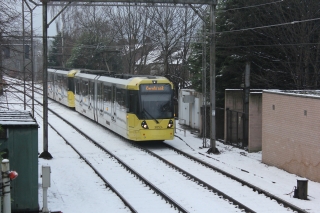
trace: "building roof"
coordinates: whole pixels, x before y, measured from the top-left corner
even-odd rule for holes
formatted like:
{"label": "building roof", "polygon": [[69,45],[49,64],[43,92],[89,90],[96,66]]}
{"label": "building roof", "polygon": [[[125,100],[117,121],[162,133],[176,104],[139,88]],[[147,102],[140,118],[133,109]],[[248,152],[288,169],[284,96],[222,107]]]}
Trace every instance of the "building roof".
{"label": "building roof", "polygon": [[9,126],[7,125],[13,126],[17,125],[21,126],[21,125],[25,126],[30,125],[28,126],[38,125],[35,119],[32,117],[30,112],[26,111],[0,111],[0,125],[5,126]]}

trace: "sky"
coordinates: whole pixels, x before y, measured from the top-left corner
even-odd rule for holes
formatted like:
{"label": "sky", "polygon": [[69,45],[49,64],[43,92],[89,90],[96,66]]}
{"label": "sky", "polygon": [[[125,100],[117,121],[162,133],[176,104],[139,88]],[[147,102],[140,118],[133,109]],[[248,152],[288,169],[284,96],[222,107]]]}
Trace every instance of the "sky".
{"label": "sky", "polygon": [[[43,24],[42,15],[42,6],[35,6],[33,3],[29,2],[28,1],[29,6],[33,9],[33,25],[34,33],[37,35],[42,35],[42,22]],[[53,23],[51,23],[48,29],[48,36],[56,36],[57,33],[55,23],[54,21]],[[25,13],[27,18],[30,19],[29,13],[30,10],[29,10],[27,6],[25,6]],[[49,10],[48,8],[47,23],[48,23],[52,20],[51,17],[51,15]],[[17,5],[17,10],[20,10],[21,13],[21,2],[18,2]],[[37,0],[35,2],[40,4],[40,2],[41,1]],[[32,20],[28,20],[30,21]]]}
{"label": "sky", "polygon": [[[86,212],[131,212],[113,192],[107,188],[97,175],[93,172],[65,141],[49,127],[48,134],[49,153],[54,157],[50,160],[39,158],[38,165],[40,178],[42,165],[51,167],[51,185],[48,189],[48,207],[50,211],[62,211],[63,213]],[[320,213],[320,183],[308,180],[308,200],[301,200],[293,197],[293,189],[297,184],[297,180],[305,179],[271,166],[261,163],[262,153],[251,153],[229,146],[217,141],[217,147],[220,151],[221,155],[207,155],[207,148],[202,148],[202,140],[188,130],[184,131],[182,127],[178,124],[175,139],[165,142],[223,170],[255,185],[311,213]],[[171,170],[163,167],[155,161],[150,161],[150,164],[154,164],[154,169],[148,169],[140,168],[143,162],[150,158],[136,151],[132,146],[115,135],[105,130],[98,125],[91,122],[78,113],[49,100],[49,107],[58,112],[99,141],[113,153],[122,158],[135,168],[151,178],[156,177],[152,182],[174,196],[176,192],[181,195],[181,201],[190,212],[213,212],[208,206],[213,202],[219,202],[212,199],[207,191],[203,190],[203,197],[186,202],[188,195],[193,189],[188,187],[180,189],[173,185],[176,180],[159,179]],[[49,112],[49,122],[65,136],[71,137],[72,144],[86,154],[88,160],[92,160],[96,167],[103,166],[102,161],[111,160],[93,146],[90,146],[88,142],[79,138],[79,135],[71,131]],[[100,168],[112,183],[120,190],[122,185],[128,181],[123,179],[126,175],[121,173],[119,166],[110,161],[109,166]],[[150,201],[145,197],[135,205],[139,212],[171,212],[167,205],[158,201]],[[217,188],[221,187],[221,190],[226,191],[238,199],[247,194],[241,186],[232,185],[230,192],[227,186],[234,183],[226,183],[224,177],[214,176],[216,177],[208,177]],[[274,212],[272,203],[252,203],[250,207],[257,212]],[[153,150],[159,154],[166,156],[173,162],[179,162],[179,156],[166,149],[158,149],[156,145]],[[38,131],[39,153],[43,152],[43,140],[42,119],[36,114],[36,119],[40,127]],[[41,186],[42,181],[39,177],[39,206],[43,208],[43,190]],[[126,196],[131,196],[132,192],[139,198],[138,190],[122,189]],[[146,209],[146,202],[157,202],[152,210]],[[9,108],[16,110],[21,110],[23,106],[14,105]],[[189,169],[193,170],[193,162],[186,165]],[[217,204],[214,212],[221,212]],[[205,171],[199,171],[199,176],[205,175]],[[40,106],[36,106],[36,110],[42,110]],[[233,208],[229,212],[236,212]],[[133,177],[130,181],[136,181]]]}
{"label": "sky", "polygon": [[[42,35],[42,22],[43,24],[42,15],[42,8],[41,6],[37,6],[34,12],[34,16],[35,14],[33,21],[34,19],[34,27],[36,28],[38,28],[41,29],[36,32],[40,31],[38,33]],[[49,27],[48,30],[48,36],[56,36],[57,34],[55,22],[52,22]],[[49,11],[48,9],[47,22],[48,24],[52,19],[51,20],[51,15]]]}

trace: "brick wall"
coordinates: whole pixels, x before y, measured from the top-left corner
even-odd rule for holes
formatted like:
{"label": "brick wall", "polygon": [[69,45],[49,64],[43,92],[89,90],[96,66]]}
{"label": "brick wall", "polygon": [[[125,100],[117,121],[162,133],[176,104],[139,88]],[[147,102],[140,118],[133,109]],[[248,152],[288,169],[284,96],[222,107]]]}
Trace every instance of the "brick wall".
{"label": "brick wall", "polygon": [[320,96],[309,96],[290,93],[282,93],[275,91],[263,91],[262,100],[262,162],[271,165],[314,181],[320,182]]}

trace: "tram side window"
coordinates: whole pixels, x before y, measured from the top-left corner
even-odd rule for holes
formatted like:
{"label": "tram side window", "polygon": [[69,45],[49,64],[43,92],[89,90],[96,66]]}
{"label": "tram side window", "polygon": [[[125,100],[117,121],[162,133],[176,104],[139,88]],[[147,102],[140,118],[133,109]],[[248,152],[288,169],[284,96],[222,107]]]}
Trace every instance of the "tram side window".
{"label": "tram side window", "polygon": [[48,82],[50,83],[51,82],[52,83],[53,74],[52,73],[48,73]]}
{"label": "tram side window", "polygon": [[138,111],[139,107],[138,109],[139,104],[138,91],[129,91],[128,94],[128,98],[127,105],[128,113],[131,113],[138,114]]}
{"label": "tram side window", "polygon": [[95,83],[90,81],[89,84],[89,95],[92,95],[93,97],[94,84]]}
{"label": "tram side window", "polygon": [[117,103],[120,105],[120,108],[126,108],[126,90],[122,89],[117,89],[117,93],[116,98]]}
{"label": "tram side window", "polygon": [[89,86],[89,82],[87,81],[82,81],[81,87],[82,85],[81,92],[82,96],[87,96],[88,94]]}
{"label": "tram side window", "polygon": [[101,87],[102,89],[102,83],[97,83],[97,100],[101,100],[102,98],[102,92]]}
{"label": "tram side window", "polygon": [[64,76],[63,79],[63,85],[64,89],[68,91],[68,80],[66,76]]}
{"label": "tram side window", "polygon": [[111,87],[109,86],[104,85],[103,92],[103,98],[104,102],[109,102],[110,104],[111,100]]}
{"label": "tram side window", "polygon": [[80,92],[79,87],[80,89],[79,84],[79,80],[78,79],[74,79],[74,88],[75,88],[74,92],[75,94],[79,94],[79,90]]}
{"label": "tram side window", "polygon": [[58,75],[57,78],[58,76],[57,80],[58,80],[59,89],[62,90],[63,86],[63,80],[62,76]]}

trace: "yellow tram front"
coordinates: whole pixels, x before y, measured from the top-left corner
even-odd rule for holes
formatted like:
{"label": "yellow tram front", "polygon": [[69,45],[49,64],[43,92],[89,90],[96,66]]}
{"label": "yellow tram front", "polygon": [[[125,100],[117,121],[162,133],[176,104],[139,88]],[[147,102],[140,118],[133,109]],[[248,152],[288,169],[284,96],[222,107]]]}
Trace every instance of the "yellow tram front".
{"label": "yellow tram front", "polygon": [[158,77],[153,79],[135,79],[128,87],[128,95],[129,103],[127,116],[128,122],[128,139],[136,141],[155,141],[172,140],[174,137],[174,118],[173,95],[173,88],[172,83],[163,77]]}

